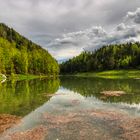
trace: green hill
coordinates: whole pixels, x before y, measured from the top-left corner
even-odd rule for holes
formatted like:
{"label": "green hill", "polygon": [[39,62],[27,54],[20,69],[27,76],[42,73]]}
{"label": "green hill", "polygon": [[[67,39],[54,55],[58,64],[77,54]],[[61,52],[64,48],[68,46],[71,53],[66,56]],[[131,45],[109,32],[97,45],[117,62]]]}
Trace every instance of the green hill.
{"label": "green hill", "polygon": [[61,71],[61,73],[81,73],[85,72],[102,71],[109,70],[128,69],[139,69],[140,67],[140,43],[136,42],[137,43],[128,43],[124,44],[114,45],[105,46],[93,52],[84,52],[82,53],[78,56],[71,59],[66,62],[65,62],[60,65]]}
{"label": "green hill", "polygon": [[46,50],[42,48],[38,45],[27,39],[18,33],[14,30],[8,27],[4,24],[0,24],[0,73],[7,74],[7,75],[16,74],[33,74],[38,75],[42,74],[49,75],[57,75],[59,72],[59,67],[57,62]]}

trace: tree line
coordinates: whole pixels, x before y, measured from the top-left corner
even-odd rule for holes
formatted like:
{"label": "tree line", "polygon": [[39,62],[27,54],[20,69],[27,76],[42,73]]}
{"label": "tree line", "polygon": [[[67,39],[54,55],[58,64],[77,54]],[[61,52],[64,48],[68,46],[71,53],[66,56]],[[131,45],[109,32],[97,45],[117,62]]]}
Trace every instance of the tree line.
{"label": "tree line", "polygon": [[60,65],[61,73],[72,73],[83,72],[102,71],[106,70],[123,69],[140,69],[140,43],[138,42],[134,43],[132,43],[120,44],[110,45],[104,46],[101,48],[93,52],[82,52],[80,55],[73,58],[65,62],[64,62]]}
{"label": "tree line", "polygon": [[38,74],[53,75],[58,75],[59,71],[59,66],[57,62],[46,50],[42,48],[38,45],[29,40],[22,36],[14,30],[8,27],[4,24],[0,24],[0,73],[11,75],[12,74],[33,74],[40,75]]}

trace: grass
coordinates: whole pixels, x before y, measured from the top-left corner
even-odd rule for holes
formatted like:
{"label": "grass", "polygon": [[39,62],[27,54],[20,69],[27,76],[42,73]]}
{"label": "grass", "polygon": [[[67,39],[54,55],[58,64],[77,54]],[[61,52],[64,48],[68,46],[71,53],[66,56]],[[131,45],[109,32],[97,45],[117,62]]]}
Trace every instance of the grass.
{"label": "grass", "polygon": [[131,79],[129,78],[138,79],[140,78],[140,70],[108,70],[110,71],[96,72],[92,72],[80,73],[76,74],[76,76],[81,77],[97,77],[109,79]]}
{"label": "grass", "polygon": [[17,80],[15,81],[20,80],[29,80],[33,79],[44,78],[49,77],[45,75],[26,75],[18,74],[14,74],[10,76],[9,75],[8,79]]}
{"label": "grass", "polygon": [[[29,80],[43,78],[56,78],[57,76],[56,77],[52,75],[48,76],[49,75],[38,75],[24,74],[13,74],[11,75],[7,75],[7,79],[10,80],[20,81],[21,80]],[[4,80],[3,79],[1,75],[0,76],[0,81]]]}

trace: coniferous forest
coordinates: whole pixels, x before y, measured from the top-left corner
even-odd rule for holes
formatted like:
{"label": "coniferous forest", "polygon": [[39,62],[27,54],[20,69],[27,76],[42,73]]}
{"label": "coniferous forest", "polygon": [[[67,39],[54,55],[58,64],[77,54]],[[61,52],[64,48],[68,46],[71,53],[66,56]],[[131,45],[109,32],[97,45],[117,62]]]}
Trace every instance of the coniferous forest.
{"label": "coniferous forest", "polygon": [[115,70],[122,69],[140,69],[140,43],[136,42],[137,43],[129,43],[117,45],[111,45],[105,46],[93,52],[84,52],[80,54],[80,55],[69,60],[65,62],[64,62],[60,65],[61,73],[73,73],[84,72],[101,71],[108,70],[112,70],[117,69]]}
{"label": "coniferous forest", "polygon": [[0,73],[11,75],[12,74],[33,74],[38,75],[42,74],[49,75],[58,75],[59,71],[59,67],[56,60],[44,49],[42,48],[38,45],[29,40],[22,36],[14,30],[8,27],[4,24],[0,24]]}

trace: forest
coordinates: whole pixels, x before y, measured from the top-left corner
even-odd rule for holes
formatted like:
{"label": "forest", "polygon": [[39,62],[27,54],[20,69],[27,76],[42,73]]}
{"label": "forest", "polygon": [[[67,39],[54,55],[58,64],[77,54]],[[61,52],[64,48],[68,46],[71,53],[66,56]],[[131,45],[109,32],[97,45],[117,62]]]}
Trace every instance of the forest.
{"label": "forest", "polygon": [[25,74],[44,75],[58,75],[59,71],[59,66],[56,60],[44,49],[40,46],[27,39],[15,31],[14,29],[10,28],[4,24],[2,22],[0,25],[0,73],[8,75],[15,74]]}
{"label": "forest", "polygon": [[96,71],[112,70],[127,69],[140,69],[140,43],[138,42],[134,42],[136,43],[117,44],[112,45],[104,46],[101,48],[92,52],[82,52],[80,55],[73,58],[67,61],[60,64],[60,67],[61,73],[65,74],[70,73],[89,72]]}

